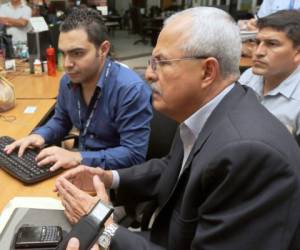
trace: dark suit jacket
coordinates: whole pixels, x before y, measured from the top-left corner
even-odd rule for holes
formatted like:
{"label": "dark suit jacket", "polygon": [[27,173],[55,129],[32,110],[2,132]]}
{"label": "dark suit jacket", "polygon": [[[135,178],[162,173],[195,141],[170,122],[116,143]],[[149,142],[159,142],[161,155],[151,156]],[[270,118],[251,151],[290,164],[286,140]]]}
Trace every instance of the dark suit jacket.
{"label": "dark suit jacket", "polygon": [[288,249],[300,219],[300,151],[296,143],[285,127],[258,102],[252,90],[238,84],[230,91],[212,113],[201,132],[185,165],[183,173],[178,177],[180,171],[183,155],[182,143],[177,132],[169,155],[162,159],[155,159],[138,166],[118,171],[120,178],[120,185],[117,191],[117,200],[121,203],[127,204],[131,202],[155,199],[159,206],[160,210],[152,227],[150,241],[139,235],[120,227],[113,238],[111,248],[113,250],[120,249],[125,250],[160,249],[185,250],[189,249],[214,250],[284,250]]}

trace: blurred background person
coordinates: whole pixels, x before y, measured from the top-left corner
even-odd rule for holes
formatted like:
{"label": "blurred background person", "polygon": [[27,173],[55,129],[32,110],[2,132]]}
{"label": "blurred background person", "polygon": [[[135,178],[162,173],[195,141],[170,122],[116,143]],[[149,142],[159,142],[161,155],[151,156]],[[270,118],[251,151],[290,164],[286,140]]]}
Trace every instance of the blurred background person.
{"label": "blurred background person", "polygon": [[12,35],[12,40],[15,45],[18,42],[26,43],[27,41],[27,33],[30,29],[29,19],[32,15],[32,9],[20,0],[12,0],[9,2],[1,5],[0,8],[0,23],[6,26],[7,35],[8,34]]}

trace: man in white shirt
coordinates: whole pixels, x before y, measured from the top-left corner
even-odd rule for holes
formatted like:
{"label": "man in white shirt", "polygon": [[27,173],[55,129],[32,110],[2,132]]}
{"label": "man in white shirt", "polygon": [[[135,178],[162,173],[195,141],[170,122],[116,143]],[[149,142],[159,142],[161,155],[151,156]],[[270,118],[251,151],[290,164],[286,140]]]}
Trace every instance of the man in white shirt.
{"label": "man in white shirt", "polygon": [[259,19],[257,25],[259,30],[257,36],[257,45],[253,54],[253,67],[244,72],[239,81],[240,83],[248,86],[254,89],[263,105],[281,121],[294,136],[300,136],[300,65],[300,12],[295,10],[282,10],[263,18]]}
{"label": "man in white shirt", "polygon": [[20,1],[22,0],[12,0],[9,2],[1,5],[0,8],[0,23],[6,26],[7,33],[11,35],[12,35],[13,44],[14,44],[18,42],[26,43],[27,41],[27,33],[30,29],[29,23],[29,18],[31,17],[32,13],[31,8],[29,7],[25,4]]}

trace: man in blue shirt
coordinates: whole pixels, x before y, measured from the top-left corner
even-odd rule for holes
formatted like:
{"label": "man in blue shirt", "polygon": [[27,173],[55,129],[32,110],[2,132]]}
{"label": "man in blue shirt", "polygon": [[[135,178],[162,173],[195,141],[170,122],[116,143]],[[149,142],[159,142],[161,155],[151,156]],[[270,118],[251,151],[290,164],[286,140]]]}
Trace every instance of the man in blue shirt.
{"label": "man in blue shirt", "polygon": [[43,126],[35,130],[32,134],[9,145],[5,149],[8,154],[18,147],[20,157],[28,146],[42,147],[46,144],[52,144],[61,141],[74,126],[80,131],[79,140],[79,152],[69,151],[59,147],[49,147],[41,150],[36,159],[40,166],[51,163],[53,171],[59,168],[73,168],[81,163],[92,166],[99,166],[105,169],[111,169],[128,167],[143,162],[146,154],[150,129],[149,126],[152,115],[150,99],[151,95],[150,88],[131,70],[114,61],[108,56],[110,48],[106,28],[97,12],[89,9],[75,9],[66,19],[60,28],[59,46],[64,58],[64,68],[66,73],[62,78],[55,113],[53,117]]}

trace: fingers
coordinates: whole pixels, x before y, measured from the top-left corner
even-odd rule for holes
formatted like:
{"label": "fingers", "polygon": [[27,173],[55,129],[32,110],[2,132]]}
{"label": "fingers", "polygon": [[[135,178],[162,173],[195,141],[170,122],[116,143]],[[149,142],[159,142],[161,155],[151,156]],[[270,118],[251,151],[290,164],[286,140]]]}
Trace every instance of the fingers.
{"label": "fingers", "polygon": [[55,163],[53,164],[55,165],[51,166],[50,171],[54,171],[62,167],[63,165],[63,163],[59,161],[58,157],[57,156],[57,147],[50,147],[45,149],[44,149],[37,155],[36,160],[38,162],[37,165],[39,166],[43,166]]}
{"label": "fingers", "polygon": [[36,157],[36,161],[39,162],[46,158],[47,157],[48,157],[54,154],[54,149],[57,147],[48,147],[50,148],[46,148],[40,151],[40,152]]}
{"label": "fingers", "polygon": [[27,147],[31,145],[33,143],[29,140],[24,140],[26,141],[22,141],[24,142],[20,144],[19,147],[18,156],[21,157],[22,157]]}
{"label": "fingers", "polygon": [[103,183],[97,175],[96,174],[93,178],[93,181],[94,187],[97,193],[97,196],[101,195],[104,192],[106,192],[105,187]]}
{"label": "fingers", "polygon": [[89,167],[85,167],[87,168],[86,171],[88,171],[90,174],[99,176],[99,177],[104,184],[106,188],[110,188],[112,183],[112,173],[113,172],[104,170],[99,167],[95,168]]}
{"label": "fingers", "polygon": [[79,250],[80,244],[79,240],[76,238],[71,238],[68,243],[66,250]]}
{"label": "fingers", "polygon": [[14,143],[8,145],[4,148],[4,152],[8,154],[12,153],[13,152],[15,148],[19,147],[20,141],[17,141],[13,142]]}
{"label": "fingers", "polygon": [[32,146],[39,147],[43,145],[44,144],[44,140],[41,136],[36,134],[32,134],[32,135],[16,141],[11,144],[6,146],[4,150],[4,151],[8,154],[12,153],[15,149],[19,147],[19,149],[18,156],[21,157],[24,153],[27,147]]}
{"label": "fingers", "polygon": [[98,244],[94,244],[92,248],[90,249],[93,250],[99,250],[99,245]]}
{"label": "fingers", "polygon": [[69,170],[65,172],[61,175],[61,177],[66,179],[70,181],[78,175],[84,172],[85,171],[85,167],[84,165],[80,165],[75,168]]}

